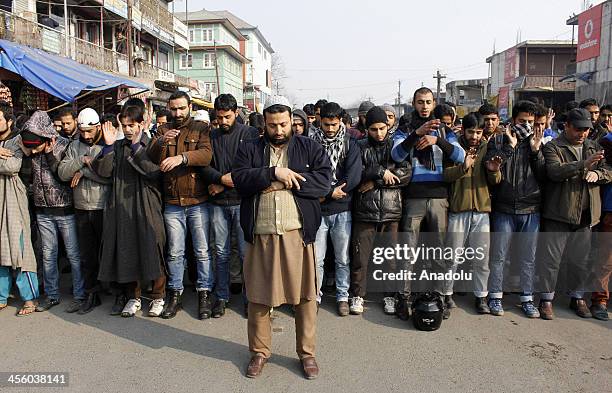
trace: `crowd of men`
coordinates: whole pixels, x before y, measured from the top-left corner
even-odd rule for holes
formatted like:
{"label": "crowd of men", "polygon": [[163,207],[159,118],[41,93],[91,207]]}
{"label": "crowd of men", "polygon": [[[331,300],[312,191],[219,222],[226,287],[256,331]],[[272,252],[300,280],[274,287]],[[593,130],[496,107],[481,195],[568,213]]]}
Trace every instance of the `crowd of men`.
{"label": "crowd of men", "polygon": [[[591,236],[594,230],[603,234],[612,230],[612,107],[590,100],[568,103],[562,116],[532,100],[515,103],[509,124],[502,124],[496,107],[487,104],[459,119],[453,106],[436,103],[431,89],[421,87],[413,95],[414,111],[399,117],[392,106],[362,102],[356,124],[339,104],[322,100],[295,110],[284,97],[272,96],[262,111],[243,120],[234,97],[225,93],[216,98],[212,112],[192,110],[191,98],[184,92],[176,91],[153,121],[141,99],[128,99],[118,115],[99,115],[93,108],[60,111],[53,120],[42,110],[16,119],[10,106],[0,101],[0,310],[6,308],[13,281],[23,302],[18,317],[46,311],[61,303],[58,255],[63,252],[70,264],[73,299],[64,311],[84,315],[102,304],[102,295],[110,287],[116,297],[109,313],[131,318],[141,310],[143,289],[151,299],[145,315],[172,319],[182,307],[187,260],[193,260],[198,318],[221,318],[225,313],[234,286],[233,257],[244,275],[237,291],[248,322],[249,348],[253,354],[246,376],[257,377],[271,354],[270,309],[288,303],[295,311],[297,351],[307,379],[319,375],[315,355],[316,318],[327,270],[333,272],[337,315],[363,314],[373,247],[377,235],[403,234],[414,247],[423,232],[438,234],[440,242],[459,247],[492,243],[489,254],[473,266],[472,286],[477,313],[501,316],[513,234],[556,233],[550,240],[539,244],[537,236],[525,235],[516,251],[522,312],[529,318],[554,319],[553,303],[559,270],[571,263],[570,307],[578,316],[607,320],[608,283],[612,270],[611,243]],[[383,311],[408,320],[415,294],[409,279],[398,290],[384,293]],[[435,288],[444,300],[444,319],[455,306],[453,280],[444,280]],[[570,245],[588,244],[599,239],[597,258]],[[461,263],[444,260],[442,271],[456,272]],[[39,272],[43,278],[44,297],[39,296]],[[590,306],[584,297],[591,292]]]}

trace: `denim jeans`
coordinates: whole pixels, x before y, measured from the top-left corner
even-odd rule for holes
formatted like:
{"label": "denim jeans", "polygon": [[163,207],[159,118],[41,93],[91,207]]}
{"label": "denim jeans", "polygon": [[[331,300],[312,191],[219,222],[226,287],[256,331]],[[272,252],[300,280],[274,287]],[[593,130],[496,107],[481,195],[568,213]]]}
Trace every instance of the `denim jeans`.
{"label": "denim jeans", "polygon": [[168,289],[183,292],[183,278],[185,267],[185,245],[188,229],[191,234],[196,262],[197,275],[196,288],[200,290],[212,290],[214,282],[211,253],[209,247],[209,229],[210,225],[209,206],[207,203],[189,206],[181,206],[165,204],[164,217],[168,242],[167,247],[168,252],[167,263],[169,276],[168,281]]}
{"label": "denim jeans", "polygon": [[349,249],[351,237],[352,218],[350,210],[339,213],[322,217],[321,224],[317,232],[315,243],[315,251],[317,263],[317,288],[319,296],[318,300],[320,302],[322,281],[324,270],[324,262],[327,246],[327,236],[330,235],[333,244],[335,256],[336,301],[348,301],[348,292],[350,284]]}
{"label": "denim jeans", "polygon": [[[240,205],[228,206],[211,205],[212,230],[214,237],[214,245],[216,260],[216,284],[215,291],[218,299],[229,301],[230,295],[229,289],[230,279],[230,269],[231,241],[233,234],[237,236],[238,252],[241,266],[243,264],[246,245],[243,232],[240,223]],[[246,304],[246,298],[243,290],[243,300]]]}
{"label": "denim jeans", "polygon": [[[476,297],[486,297],[488,293],[487,290],[487,283],[489,276],[489,248],[490,236],[489,213],[473,212],[469,212],[449,213],[447,240],[447,245],[455,250],[470,247],[474,249],[482,247],[484,250],[484,257],[480,259],[476,257],[473,258],[473,292]],[[453,280],[444,282],[443,290],[441,292],[442,295],[453,295]],[[454,274],[461,261],[454,260],[450,269]]]}
{"label": "denim jeans", "polygon": [[67,256],[71,266],[72,275],[73,293],[74,298],[78,300],[82,300],[86,298],[84,287],[84,282],[81,270],[81,264],[76,222],[75,215],[53,215],[36,213],[41,241],[43,264],[44,289],[48,297],[52,299],[60,299],[60,293],[59,286],[60,276],[58,265],[58,231],[62,238],[64,243]]}
{"label": "denim jeans", "polygon": [[491,248],[490,259],[489,294],[490,298],[501,299],[503,295],[504,266],[508,263],[509,249],[512,243],[513,232],[528,233],[533,233],[533,235],[520,235],[520,244],[518,248],[518,262],[520,266],[520,282],[522,294],[521,298],[522,302],[533,300],[533,290],[535,271],[535,261],[537,245],[537,234],[540,224],[540,213],[524,214],[508,214],[496,212],[491,215],[492,228],[495,233]]}

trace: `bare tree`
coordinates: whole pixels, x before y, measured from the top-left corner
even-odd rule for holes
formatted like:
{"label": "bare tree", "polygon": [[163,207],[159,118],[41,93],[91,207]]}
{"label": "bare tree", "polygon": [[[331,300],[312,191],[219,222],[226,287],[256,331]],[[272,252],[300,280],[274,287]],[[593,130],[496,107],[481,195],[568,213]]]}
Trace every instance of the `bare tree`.
{"label": "bare tree", "polygon": [[278,95],[286,93],[284,83],[283,85],[283,80],[287,78],[285,67],[284,63],[281,56],[274,52],[271,57],[271,73],[272,87],[273,93]]}

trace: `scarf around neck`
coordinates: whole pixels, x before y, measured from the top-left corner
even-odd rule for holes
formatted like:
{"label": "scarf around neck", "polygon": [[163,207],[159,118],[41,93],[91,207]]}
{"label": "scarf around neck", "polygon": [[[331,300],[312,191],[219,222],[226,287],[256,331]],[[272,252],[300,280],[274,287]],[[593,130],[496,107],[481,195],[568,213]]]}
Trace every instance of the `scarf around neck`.
{"label": "scarf around neck", "polygon": [[340,129],[333,138],[327,138],[322,130],[318,128],[316,133],[313,135],[313,139],[323,146],[331,162],[332,170],[333,184],[336,184],[337,180],[336,174],[338,165],[342,157],[343,152],[345,148],[344,144],[345,142],[346,128],[344,124],[340,123]]}
{"label": "scarf around neck", "polygon": [[[431,171],[435,171],[436,170],[433,147],[429,145],[427,148],[420,150],[413,148],[414,156],[422,166]],[[414,132],[424,124],[429,121],[434,119],[433,113],[427,118],[423,118],[416,112],[414,112],[409,127],[412,133]]]}

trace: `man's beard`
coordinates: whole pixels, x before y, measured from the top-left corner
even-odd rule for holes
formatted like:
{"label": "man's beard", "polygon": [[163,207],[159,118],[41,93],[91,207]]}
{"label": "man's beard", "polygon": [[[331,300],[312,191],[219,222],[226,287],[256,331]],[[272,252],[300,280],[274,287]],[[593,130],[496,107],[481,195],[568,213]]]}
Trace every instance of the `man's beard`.
{"label": "man's beard", "polygon": [[191,117],[191,113],[190,112],[185,116],[187,117],[175,117],[174,120],[174,125],[176,126],[180,126],[186,123],[189,118]]}
{"label": "man's beard", "polygon": [[280,146],[284,145],[289,142],[290,138],[290,136],[287,136],[287,137],[280,139],[275,139],[269,138],[271,144],[275,146]]}

